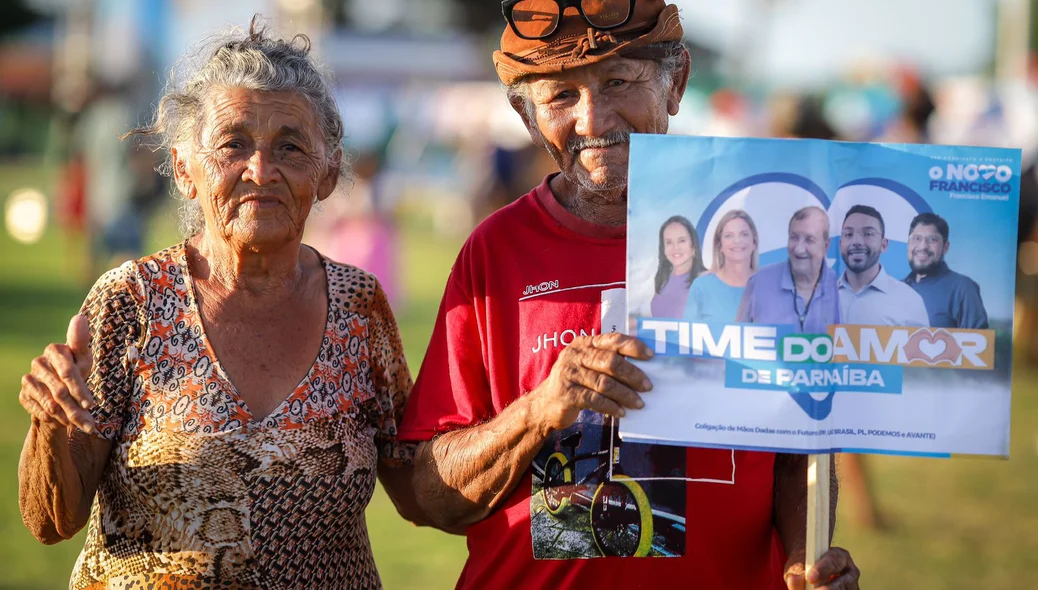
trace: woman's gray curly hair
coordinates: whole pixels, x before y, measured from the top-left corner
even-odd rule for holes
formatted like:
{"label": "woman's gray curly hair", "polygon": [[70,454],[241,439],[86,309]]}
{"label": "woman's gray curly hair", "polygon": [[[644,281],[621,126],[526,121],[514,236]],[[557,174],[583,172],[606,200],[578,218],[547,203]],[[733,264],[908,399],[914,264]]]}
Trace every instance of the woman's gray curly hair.
{"label": "woman's gray curly hair", "polygon": [[[289,39],[268,35],[258,16],[252,19],[248,33],[236,28],[216,35],[182,58],[173,69],[152,121],[148,124],[131,130],[125,137],[136,137],[156,151],[163,150],[167,156],[157,170],[168,177],[173,175],[171,148],[188,142],[197,142],[201,127],[205,101],[213,90],[223,88],[240,88],[264,92],[285,91],[299,92],[309,101],[317,117],[326,145],[330,165],[340,168],[340,186],[348,179],[349,169],[342,147],[344,126],[332,93],[333,83],[331,75],[310,54],[311,44],[308,37],[301,34]],[[180,212],[181,230],[188,236],[199,233],[205,225],[199,201],[185,199]]]}

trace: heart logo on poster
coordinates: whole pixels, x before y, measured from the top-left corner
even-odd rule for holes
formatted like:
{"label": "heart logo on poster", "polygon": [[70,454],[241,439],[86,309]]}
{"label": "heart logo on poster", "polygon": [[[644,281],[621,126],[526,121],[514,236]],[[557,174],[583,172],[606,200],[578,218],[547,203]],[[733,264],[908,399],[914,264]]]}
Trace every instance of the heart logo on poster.
{"label": "heart logo on poster", "polygon": [[942,329],[935,330],[921,330],[912,335],[904,348],[905,356],[908,361],[921,361],[934,367],[943,361],[953,365],[962,353],[962,348],[950,333]]}
{"label": "heart logo on poster", "polygon": [[947,346],[943,341],[933,342],[928,340],[924,340],[919,343],[919,348],[922,353],[932,361],[942,354],[946,350]]}
{"label": "heart logo on poster", "polygon": [[[830,244],[826,255],[828,264],[840,275],[844,269],[839,244],[842,226],[848,210],[855,205],[868,205],[882,214],[888,246],[880,261],[885,271],[892,277],[899,278],[909,275],[907,241],[911,222],[919,213],[932,212],[931,207],[916,191],[905,185],[884,178],[864,178],[841,185],[832,196],[811,180],[800,175],[785,173],[769,173],[746,178],[723,191],[710,203],[696,225],[702,248],[703,259],[708,265],[712,258],[718,222],[731,210],[744,210],[755,223],[760,267],[783,262],[788,259],[788,223],[796,212],[805,207],[818,207],[828,214]],[[810,393],[792,390],[787,393],[813,420],[823,420],[830,415],[836,391]],[[937,348],[947,344],[940,340],[920,342],[920,352],[934,361],[948,352]],[[990,173],[995,175],[996,169],[992,165]],[[978,168],[984,174],[989,173],[986,169]]]}
{"label": "heart logo on poster", "polygon": [[988,180],[995,176],[997,171],[997,167],[993,165],[981,165],[977,167],[978,171],[983,178],[983,179]]}

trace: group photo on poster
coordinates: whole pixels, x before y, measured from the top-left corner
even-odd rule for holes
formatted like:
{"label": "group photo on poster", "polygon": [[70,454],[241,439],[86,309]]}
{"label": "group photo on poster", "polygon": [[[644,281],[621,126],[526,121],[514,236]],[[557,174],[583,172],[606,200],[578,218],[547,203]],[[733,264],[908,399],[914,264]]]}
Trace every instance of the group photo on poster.
{"label": "group photo on poster", "polygon": [[620,421],[623,440],[798,452],[870,452],[943,456],[961,454],[1005,456],[1008,452],[1011,353],[1020,153],[1008,149],[842,143],[821,141],[638,136],[632,140],[628,230],[628,330],[655,349],[656,359],[640,364],[654,382],[653,403]]}

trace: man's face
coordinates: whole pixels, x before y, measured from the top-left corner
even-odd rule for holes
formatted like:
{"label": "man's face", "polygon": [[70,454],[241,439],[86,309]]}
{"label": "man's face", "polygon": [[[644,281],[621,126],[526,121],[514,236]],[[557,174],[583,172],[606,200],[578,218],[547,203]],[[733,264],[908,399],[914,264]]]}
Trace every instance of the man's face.
{"label": "man's face", "polygon": [[919,223],[911,232],[909,236],[908,251],[909,265],[915,273],[926,274],[931,271],[942,262],[949,249],[950,243],[945,241],[934,225]]}
{"label": "man's face", "polygon": [[821,212],[811,211],[807,216],[790,224],[787,248],[790,264],[794,273],[801,274],[816,273],[821,268],[830,242],[826,237],[826,231],[828,224],[828,219]]}
{"label": "man's face", "polygon": [[860,273],[870,269],[878,263],[881,255],[886,250],[888,242],[883,236],[880,222],[877,218],[861,213],[854,213],[846,218],[841,233],[840,249],[843,260],[851,272]]}
{"label": "man's face", "polygon": [[631,133],[666,133],[669,115],[676,114],[684,84],[667,85],[660,80],[658,64],[653,61],[613,57],[600,62],[559,74],[537,78],[528,84],[533,113],[522,113],[533,140],[547,149],[567,179],[589,190],[602,192],[626,190],[629,152],[629,137]]}

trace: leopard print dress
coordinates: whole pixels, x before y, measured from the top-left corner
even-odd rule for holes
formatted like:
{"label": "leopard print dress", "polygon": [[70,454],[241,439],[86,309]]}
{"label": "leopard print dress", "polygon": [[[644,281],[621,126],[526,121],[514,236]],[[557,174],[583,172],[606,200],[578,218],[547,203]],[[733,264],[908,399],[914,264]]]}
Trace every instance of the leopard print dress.
{"label": "leopard print dress", "polygon": [[396,466],[413,461],[413,447],[396,442],[396,431],[411,384],[396,325],[383,291],[373,276],[355,268],[324,260],[330,305],[320,352],[310,371],[285,401],[262,421],[253,421],[208,342],[194,296],[185,243],[109,271],[93,288],[82,309],[90,320],[95,365],[88,382],[97,402],[94,414],[100,433],[114,445],[92,508],[85,545],[73,571],[71,589],[248,588],[281,589],[318,588],[380,588],[363,513],[373,494],[378,462]]}

